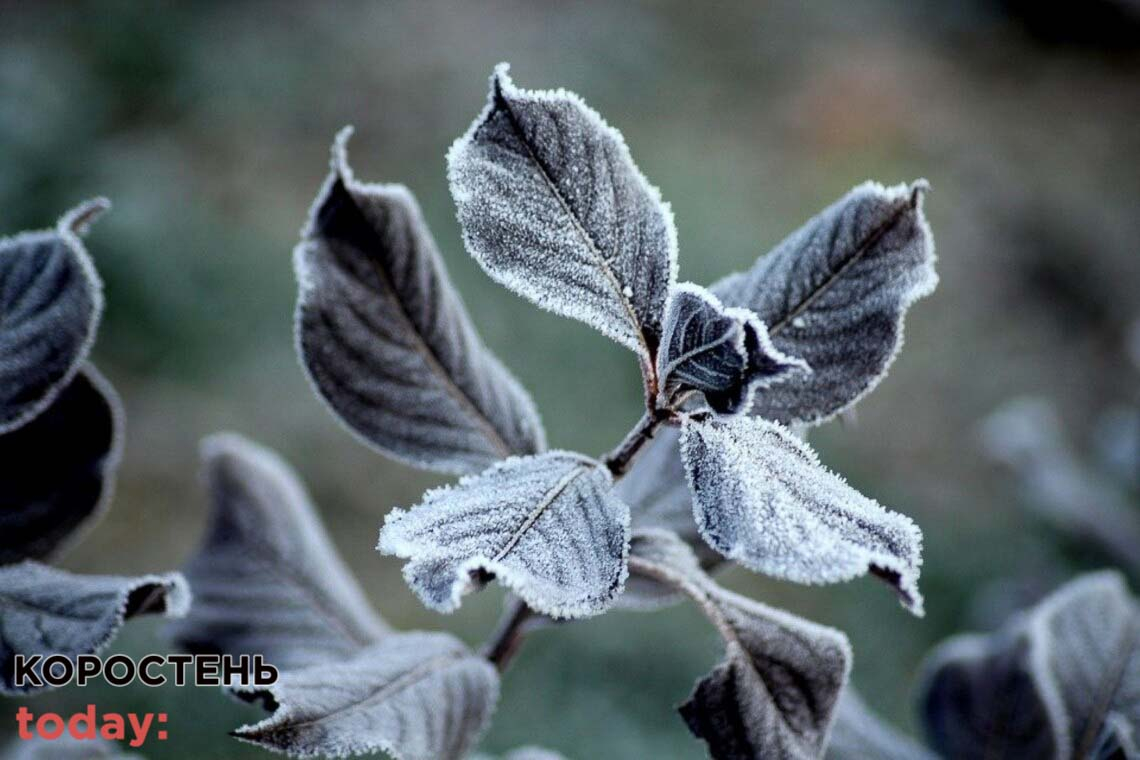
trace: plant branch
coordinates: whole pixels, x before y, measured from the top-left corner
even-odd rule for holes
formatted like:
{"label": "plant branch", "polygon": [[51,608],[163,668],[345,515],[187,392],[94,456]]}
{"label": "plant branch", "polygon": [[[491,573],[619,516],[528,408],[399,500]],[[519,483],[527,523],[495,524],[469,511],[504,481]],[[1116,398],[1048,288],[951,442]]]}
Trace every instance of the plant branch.
{"label": "plant branch", "polygon": [[651,440],[657,429],[669,419],[670,414],[668,410],[655,410],[645,413],[636,425],[625,437],[622,442],[603,458],[603,462],[615,480],[619,479],[628,472],[634,459],[646,444]]}
{"label": "plant branch", "polygon": [[489,639],[483,650],[484,657],[490,661],[500,673],[504,672],[520,648],[526,632],[526,623],[538,614],[519,598],[515,597],[509,603],[494,633]]}

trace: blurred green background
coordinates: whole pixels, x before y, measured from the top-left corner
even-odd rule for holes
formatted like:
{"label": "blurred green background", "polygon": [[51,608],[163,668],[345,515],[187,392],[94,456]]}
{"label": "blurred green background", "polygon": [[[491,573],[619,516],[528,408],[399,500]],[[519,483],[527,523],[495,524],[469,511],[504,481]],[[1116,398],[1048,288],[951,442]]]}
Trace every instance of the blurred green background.
{"label": "blurred green background", "polygon": [[[954,630],[992,625],[1013,607],[1074,573],[1107,562],[1094,547],[1059,536],[1018,507],[1016,484],[981,455],[976,423],[1012,395],[1031,393],[1053,400],[1078,445],[1093,434],[1099,413],[1135,401],[1140,382],[1125,345],[1140,313],[1140,13],[1132,0],[1048,9],[1029,3],[847,2],[651,3],[28,3],[0,1],[0,234],[48,226],[77,201],[103,193],[116,205],[87,240],[106,285],[107,309],[94,357],[125,399],[129,433],[113,509],[91,535],[61,562],[69,570],[131,573],[176,568],[195,547],[207,513],[198,478],[197,441],[214,430],[233,429],[281,451],[306,479],[339,548],[384,616],[397,627],[445,627],[475,644],[491,629],[503,603],[497,588],[471,598],[450,618],[429,614],[403,585],[398,562],[372,550],[383,514],[443,480],[385,460],[357,444],[310,393],[293,352],[291,248],[326,171],[329,143],[341,125],[356,125],[350,156],[361,180],[404,182],[418,195],[455,281],[487,342],[534,393],[553,446],[598,454],[610,448],[640,415],[640,388],[632,355],[584,326],[540,311],[492,283],[464,253],[444,176],[444,151],[479,112],[492,65],[506,59],[519,86],[575,89],[625,134],[636,161],[673,207],[679,231],[682,278],[704,283],[747,265],[819,209],[867,177],[890,183],[926,176],[934,187],[926,205],[938,247],[941,288],[911,311],[905,347],[888,380],[859,406],[856,420],[825,426],[812,436],[825,461],[872,497],[917,519],[925,533],[926,618],[914,619],[873,579],[811,589],[731,570],[722,579],[735,590],[847,631],[855,650],[854,680],[874,708],[911,730],[916,669],[928,647]],[[703,757],[673,710],[721,652],[714,631],[689,607],[652,614],[617,613],[536,633],[505,678],[503,700],[482,748],[493,753],[536,742],[578,758]],[[142,748],[151,757],[267,757],[225,735],[260,712],[231,702],[215,689],[94,686],[3,702],[0,739],[14,732],[15,708],[167,711],[171,738]],[[130,624],[115,650],[166,651],[160,620]]]}

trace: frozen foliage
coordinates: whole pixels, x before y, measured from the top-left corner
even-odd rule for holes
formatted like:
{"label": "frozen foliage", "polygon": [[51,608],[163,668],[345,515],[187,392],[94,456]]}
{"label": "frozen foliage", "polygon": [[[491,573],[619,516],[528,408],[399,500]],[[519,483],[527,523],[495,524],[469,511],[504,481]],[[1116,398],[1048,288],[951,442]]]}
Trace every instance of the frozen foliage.
{"label": "frozen foliage", "polygon": [[719,587],[700,570],[698,562],[684,542],[662,530],[640,542],[630,560],[631,573],[674,586],[695,600],[725,640],[726,659],[698,682],[688,700],[678,709],[692,732],[706,742],[712,756],[718,760],[766,757],[800,759],[819,758],[826,743],[836,705],[850,669],[851,653],[847,638],[840,632],[749,600]]}
{"label": "frozen foliage", "polygon": [[[986,419],[981,427],[982,448],[991,459],[1011,469],[1018,478],[1026,508],[1060,529],[1092,541],[1117,563],[1140,574],[1140,514],[1130,503],[1124,492],[1102,475],[1080,461],[1066,437],[1056,410],[1047,400],[1035,398],[1020,398],[1006,403]],[[1133,459],[1132,467],[1140,470],[1140,459]]]}
{"label": "frozen foliage", "polygon": [[747,309],[726,309],[714,295],[700,286],[686,283],[673,287],[665,312],[662,340],[657,359],[657,371],[659,387],[657,404],[661,408],[673,407],[690,391],[701,391],[708,405],[717,413],[730,414],[749,409],[755,389],[777,382],[796,369],[807,371],[807,366],[801,361],[787,357],[773,348],[764,325]]}
{"label": "frozen foliage", "polygon": [[294,668],[349,656],[364,646],[378,642],[389,629],[372,608],[336,552],[297,477],[276,454],[230,433],[207,438],[202,447],[206,483],[212,504],[212,515],[205,541],[183,570],[195,593],[195,603],[188,616],[172,626],[171,633],[181,646],[192,651],[222,651],[233,654],[261,654],[280,668]]}
{"label": "frozen foliage", "polygon": [[814,372],[767,390],[757,398],[753,413],[780,422],[824,422],[853,404],[881,381],[902,342],[904,313],[915,300],[932,292],[937,283],[932,238],[922,211],[922,197],[928,185],[924,181],[887,188],[875,183],[862,184],[793,233],[746,272],[731,275],[710,287],[726,305],[751,308],[766,325],[777,350],[805,360]]}
{"label": "frozen foliage", "polygon": [[498,698],[498,675],[486,660],[473,656],[462,643],[447,633],[395,633],[351,656],[318,666],[283,672],[275,684],[268,687],[237,687],[233,692],[244,700],[264,703],[273,713],[261,722],[239,728],[232,734],[239,739],[298,757],[340,757],[382,750],[401,760],[457,760],[465,755],[488,721]]}
{"label": "frozen foliage", "polygon": [[1117,573],[1105,572],[1086,575],[1064,586],[1027,613],[1015,618],[996,634],[955,637],[939,647],[927,662],[922,712],[929,741],[940,754],[953,757],[1056,758],[1110,757],[1114,747],[1122,751],[1115,757],[1133,757],[1140,720],[1140,609]]}
{"label": "frozen foliage", "polygon": [[106,199],[96,199],[80,205],[63,216],[54,230],[24,233],[11,238],[0,239],[0,434],[17,428],[46,408],[77,372],[94,340],[103,303],[101,282],[79,238],[91,222],[110,206]]}
{"label": "frozen foliage", "polygon": [[110,501],[121,449],[122,409],[113,388],[89,365],[82,368],[46,409],[20,427],[0,436],[0,460],[4,466],[0,479],[0,565],[26,559],[41,559],[54,556],[81,537],[84,528],[96,522]]}
{"label": "frozen foliage", "polygon": [[703,539],[726,557],[759,572],[802,583],[828,583],[847,580],[870,571],[896,588],[904,605],[916,614],[922,615],[922,599],[917,587],[921,553],[921,533],[909,518],[889,511],[853,489],[841,478],[823,467],[812,450],[780,424],[753,417],[724,419],[687,419],[682,427],[681,449],[694,497],[694,515]]}
{"label": "frozen foliage", "polygon": [[448,153],[448,174],[468,250],[493,278],[546,309],[587,323],[639,354],[644,368],[652,369],[668,289],[675,279],[677,246],[671,211],[633,163],[622,136],[576,95],[565,91],[530,91],[516,88],[502,63],[492,76],[487,106]]}
{"label": "frozen foliage", "polygon": [[476,476],[465,477],[455,486],[428,491],[422,503],[408,511],[397,509],[388,514],[380,534],[379,551],[411,560],[404,566],[405,579],[426,605],[443,613],[457,609],[463,594],[481,585],[488,576],[498,578],[537,611],[556,617],[584,617],[603,612],[621,591],[625,580],[629,533],[629,509],[612,493],[610,474],[595,461],[574,453],[554,451],[539,456],[509,459]]}
{"label": "frozen foliage", "polygon": [[826,760],[916,760],[936,760],[936,756],[911,739],[885,723],[867,707],[852,686],[848,685],[840,698],[833,727],[825,755]]}
{"label": "frozen foliage", "polygon": [[299,353],[316,390],[348,427],[384,453],[410,463],[454,473],[475,472],[508,455],[536,453],[546,448],[542,426],[529,395],[481,341],[448,277],[439,253],[413,196],[404,186],[359,183],[348,166],[345,148],[350,129],[340,133],[333,149],[332,170],[317,199],[294,257],[300,291],[296,324]]}
{"label": "frozen foliage", "polygon": [[189,649],[235,654],[260,653],[282,670],[278,683],[264,689],[232,684],[230,690],[244,699],[263,703],[273,715],[234,732],[241,739],[297,756],[338,756],[383,750],[399,758],[460,758],[482,731],[499,695],[496,670],[450,635],[418,632],[394,633],[374,611],[336,553],[299,480],[276,454],[230,433],[209,437],[203,444],[207,484],[215,507],[207,537],[185,570],[198,595],[191,615],[171,632]]}
{"label": "frozen foliage", "polygon": [[32,690],[27,687],[18,690],[12,680],[14,655],[63,654],[71,657],[100,651],[115,635],[126,620],[141,614],[157,613],[173,617],[184,615],[191,600],[184,580],[176,573],[132,578],[112,576],[78,575],[30,561],[0,567],[0,692],[9,694]]}

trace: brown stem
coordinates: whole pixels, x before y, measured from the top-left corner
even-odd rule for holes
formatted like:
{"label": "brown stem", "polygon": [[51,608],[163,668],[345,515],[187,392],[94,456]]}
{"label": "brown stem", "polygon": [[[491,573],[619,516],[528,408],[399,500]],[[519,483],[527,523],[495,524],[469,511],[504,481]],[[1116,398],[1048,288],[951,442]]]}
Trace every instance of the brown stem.
{"label": "brown stem", "polygon": [[525,634],[524,625],[536,614],[522,599],[514,598],[509,604],[494,634],[484,648],[484,655],[502,674],[520,648]]}
{"label": "brown stem", "polygon": [[603,458],[603,462],[609,470],[615,480],[619,479],[627,473],[635,457],[652,438],[658,427],[668,421],[669,413],[665,410],[655,410],[645,414],[617,447]]}

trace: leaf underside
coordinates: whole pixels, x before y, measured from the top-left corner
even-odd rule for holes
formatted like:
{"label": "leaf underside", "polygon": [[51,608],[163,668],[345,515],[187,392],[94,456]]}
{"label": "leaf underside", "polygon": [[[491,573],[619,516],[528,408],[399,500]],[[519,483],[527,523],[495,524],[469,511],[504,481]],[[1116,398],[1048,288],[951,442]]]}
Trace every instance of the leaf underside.
{"label": "leaf underside", "polygon": [[17,689],[13,680],[15,655],[63,654],[73,658],[78,655],[98,652],[111,641],[126,620],[141,614],[161,614],[172,617],[184,615],[189,605],[190,594],[184,579],[177,573],[136,577],[78,575],[30,561],[0,567],[0,693],[13,694],[33,691],[28,687]]}
{"label": "leaf underside", "polygon": [[608,125],[576,95],[563,91],[528,91],[515,87],[502,64],[493,73],[487,107],[448,152],[448,176],[468,250],[492,278],[540,306],[567,317],[584,321],[641,356],[643,366],[651,369],[667,293],[676,273],[676,235],[670,210],[634,164],[619,132]]}
{"label": "leaf underside", "polygon": [[55,556],[81,536],[82,529],[94,524],[109,502],[121,448],[122,415],[120,403],[112,387],[88,364],[55,396],[51,405],[21,427],[0,436],[0,532],[0,565],[27,559],[42,559]]}
{"label": "leaf underside", "polygon": [[268,687],[237,687],[232,691],[243,700],[265,704],[273,714],[259,723],[241,727],[232,734],[241,740],[297,757],[345,756],[381,750],[404,760],[451,760],[464,757],[487,724],[498,697],[498,675],[487,661],[471,654],[463,644],[447,633],[395,633],[351,656],[307,668],[283,672],[276,683]]}
{"label": "leaf underside", "polygon": [[351,431],[384,453],[408,463],[452,473],[473,473],[506,456],[536,453],[546,448],[544,433],[532,400],[519,383],[483,344],[445,270],[441,257],[412,194],[400,185],[365,185],[354,179],[345,154],[346,129],[334,145],[332,171],[319,196],[294,259],[300,289],[296,325],[299,354],[317,392]]}
{"label": "leaf underside", "polygon": [[408,511],[397,509],[388,514],[380,534],[379,551],[411,560],[403,570],[409,585],[427,606],[445,613],[458,608],[462,594],[479,586],[487,576],[498,578],[537,611],[556,617],[584,617],[603,612],[621,591],[625,579],[629,534],[628,508],[612,494],[610,473],[591,459],[567,452],[549,452],[538,456],[508,459],[477,476],[466,477],[455,486],[427,492],[422,503]]}
{"label": "leaf underside", "polygon": [[921,533],[909,518],[889,511],[850,487],[839,477],[822,466],[810,448],[779,424],[752,417],[688,419],[682,424],[681,449],[694,500],[694,514],[699,531],[708,544],[729,559],[758,572],[801,583],[818,584],[844,581],[869,572],[895,587],[904,606],[921,616],[923,603],[917,587],[921,556]]}
{"label": "leaf underside", "polygon": [[233,655],[260,654],[279,668],[295,668],[347,657],[380,640],[390,629],[374,611],[335,550],[299,480],[286,463],[274,453],[231,433],[210,437],[203,444],[205,479],[213,509],[205,540],[183,570],[195,593],[195,603],[188,616],[172,625],[169,633],[183,648],[197,652],[219,652]]}
{"label": "leaf underside", "polygon": [[730,275],[709,288],[727,305],[751,309],[766,326],[777,350],[805,361],[813,371],[771,388],[756,397],[753,414],[786,424],[794,422],[817,423],[826,421],[858,401],[884,377],[901,344],[905,312],[914,301],[932,292],[936,284],[933,243],[920,203],[927,184],[923,181],[887,188],[872,182],[861,185],[798,229],[746,272]]}
{"label": "leaf underside", "polygon": [[86,202],[64,215],[54,230],[28,233],[0,240],[0,433],[18,428],[46,408],[78,371],[93,342],[102,308],[102,284],[79,238],[89,223],[110,205],[102,198]]}

